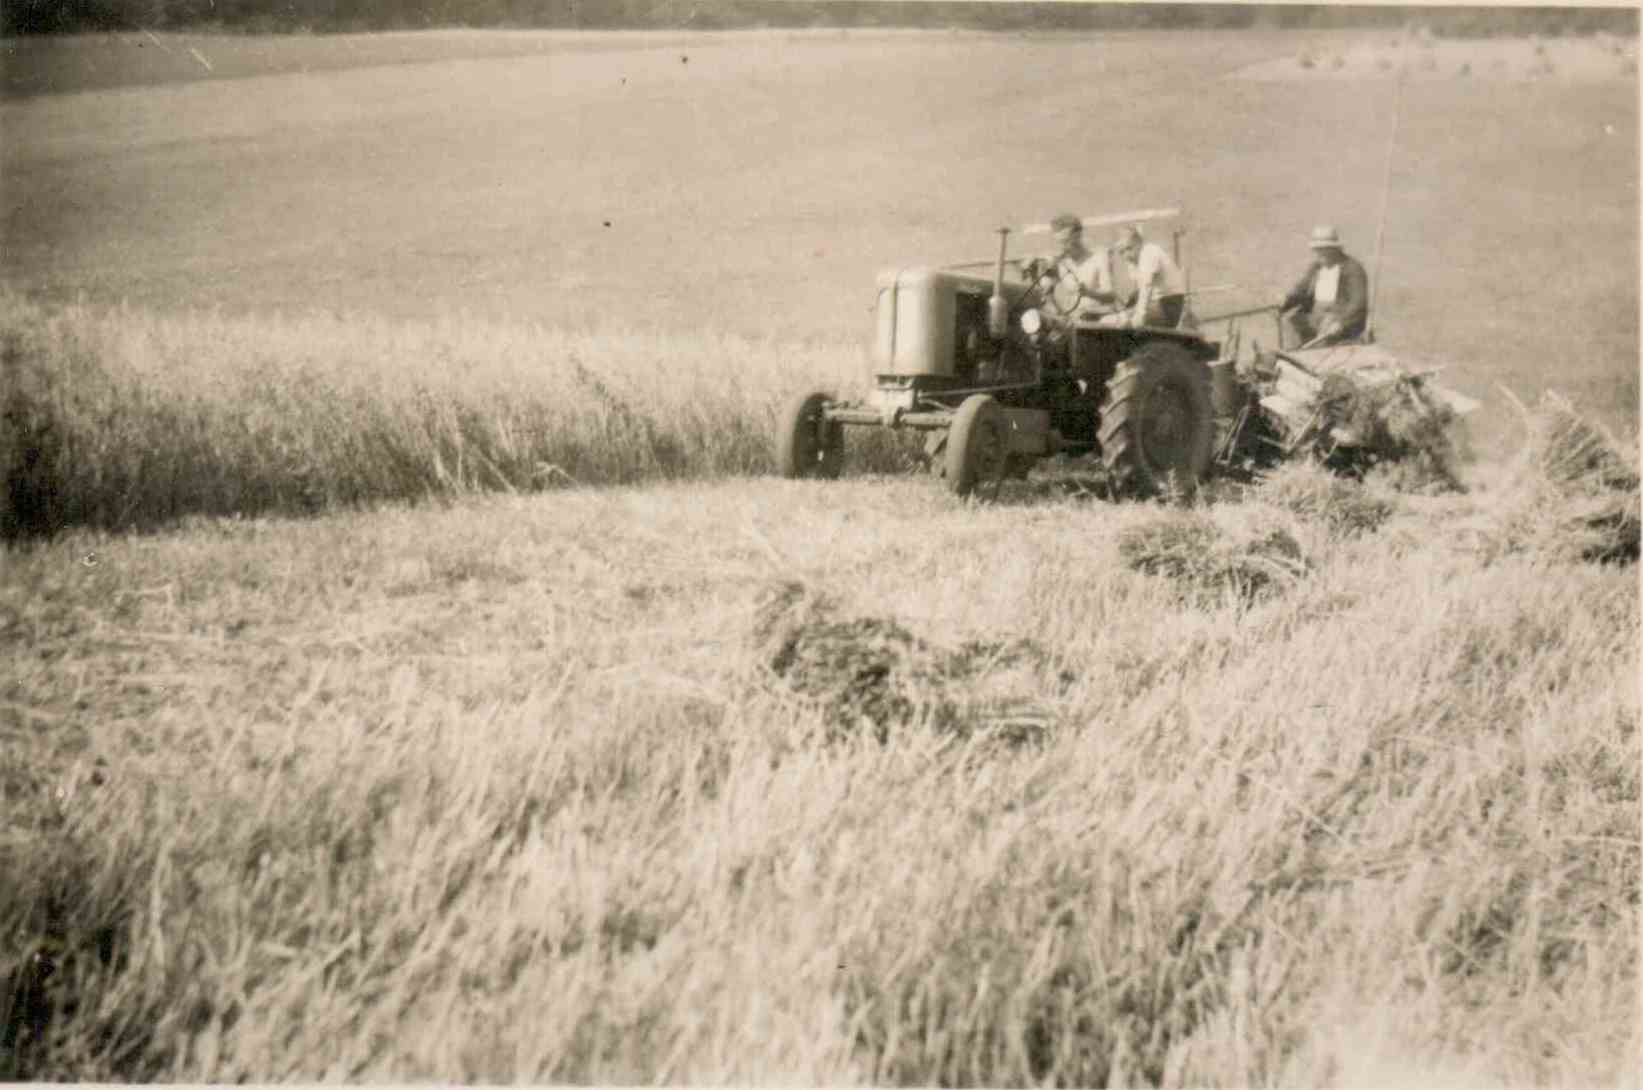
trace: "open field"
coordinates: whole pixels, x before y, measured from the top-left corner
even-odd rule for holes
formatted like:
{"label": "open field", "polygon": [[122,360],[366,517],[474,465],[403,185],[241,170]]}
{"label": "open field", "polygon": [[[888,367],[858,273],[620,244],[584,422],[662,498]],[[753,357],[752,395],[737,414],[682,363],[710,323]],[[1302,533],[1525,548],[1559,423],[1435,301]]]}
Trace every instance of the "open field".
{"label": "open field", "polygon": [[1294,55],[1267,59],[1243,71],[1248,78],[1313,82],[1320,79],[1360,81],[1366,78],[1389,78],[1400,70],[1409,80],[1430,81],[1474,79],[1492,83],[1502,81],[1606,82],[1636,76],[1638,47],[1637,40],[1604,34],[1575,38],[1523,38],[1443,40],[1410,30],[1399,33],[1336,34],[1300,46]]}
{"label": "open field", "polygon": [[[1190,508],[1094,501],[1077,466],[966,505],[922,477],[868,475],[905,462],[895,442],[857,446],[855,477],[827,485],[766,479],[773,412],[797,388],[861,384],[874,270],[902,260],[985,256],[995,224],[1182,200],[1195,283],[1239,282],[1226,305],[1263,300],[1298,271],[1312,222],[1332,219],[1367,259],[1393,105],[1390,82],[1288,67],[1319,35],[470,35],[30,42],[1,105],[5,264],[0,269],[0,471],[56,535],[0,551],[0,1078],[1028,1085],[1610,1085],[1637,1082],[1640,859],[1637,538],[1637,79],[1413,80],[1405,87],[1377,328],[1392,349],[1448,366],[1444,382],[1486,399],[1468,493],[1426,497],[1299,468]],[[52,50],[128,50],[107,66],[52,60]]]}
{"label": "open field", "polygon": [[[1033,222],[1062,207],[1099,210],[1183,203],[1194,282],[1243,286],[1208,303],[1264,302],[1298,274],[1311,224],[1331,220],[1366,260],[1373,245],[1394,96],[1390,77],[1275,82],[1233,77],[1250,66],[1317,46],[1317,35],[1109,35],[1095,38],[742,33],[687,35],[622,50],[593,49],[597,35],[452,34],[390,47],[351,39],[225,40],[224,51],[278,50],[233,80],[184,65],[160,85],[42,96],[3,102],[5,282],[36,297],[126,301],[141,308],[221,307],[233,312],[312,311],[545,324],[556,328],[696,331],[857,345],[866,337],[875,271],[902,261],[987,256],[996,224]],[[1377,304],[1382,343],[1449,363],[1451,384],[1498,404],[1496,382],[1527,398],[1554,384],[1623,431],[1636,424],[1638,217],[1636,75],[1596,81],[1412,80],[1405,88]],[[352,51],[383,60],[394,50],[445,59],[330,70]],[[312,56],[315,74],[253,75]]]}
{"label": "open field", "polygon": [[476,60],[590,51],[624,53],[639,47],[691,44],[696,38],[665,32],[480,32],[461,30],[322,35],[183,33],[142,32],[15,38],[0,42],[0,56],[4,62],[0,93],[10,98],[267,76],[303,76],[388,65],[408,65],[457,59]]}

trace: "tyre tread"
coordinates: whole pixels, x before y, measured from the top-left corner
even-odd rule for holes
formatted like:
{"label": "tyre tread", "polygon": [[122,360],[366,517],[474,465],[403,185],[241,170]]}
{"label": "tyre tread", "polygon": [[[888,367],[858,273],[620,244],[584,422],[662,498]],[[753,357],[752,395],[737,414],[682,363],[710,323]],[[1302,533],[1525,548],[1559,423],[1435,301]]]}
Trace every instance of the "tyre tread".
{"label": "tyre tread", "polygon": [[1098,430],[1102,459],[1116,494],[1151,495],[1161,490],[1161,483],[1152,467],[1145,464],[1145,454],[1138,440],[1138,405],[1149,375],[1181,375],[1186,368],[1192,368],[1193,402],[1199,413],[1190,458],[1202,468],[1195,468],[1188,488],[1195,488],[1207,471],[1209,447],[1203,437],[1213,441],[1213,412],[1209,398],[1209,373],[1203,362],[1174,344],[1155,342],[1143,346],[1118,365],[1108,383]]}

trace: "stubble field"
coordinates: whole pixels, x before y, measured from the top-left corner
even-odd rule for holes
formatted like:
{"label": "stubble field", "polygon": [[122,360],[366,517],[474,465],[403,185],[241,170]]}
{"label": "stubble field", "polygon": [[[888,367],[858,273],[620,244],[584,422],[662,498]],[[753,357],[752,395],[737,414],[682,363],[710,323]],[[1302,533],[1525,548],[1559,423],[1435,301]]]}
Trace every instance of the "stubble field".
{"label": "stubble field", "polygon": [[[1180,201],[1195,283],[1237,283],[1225,305],[1263,301],[1297,271],[1307,229],[1329,220],[1368,258],[1395,95],[1389,79],[1235,79],[1311,44],[1284,36],[685,35],[641,38],[472,33],[307,40],[172,38],[9,44],[2,315],[11,421],[36,438],[32,498],[76,528],[0,557],[0,793],[0,1074],[80,1078],[1165,1084],[1604,1083],[1636,1078],[1638,596],[1633,568],[1596,563],[1618,508],[1636,509],[1637,79],[1411,80],[1403,89],[1377,321],[1383,345],[1448,365],[1444,381],[1486,400],[1470,494],[1428,497],[1299,471],[1191,511],[1106,503],[1039,481],[986,508],[955,503],[919,476],[808,485],[765,479],[774,407],[801,386],[860,384],[874,271],[903,261],[987,256],[994,225]],[[904,453],[880,442],[857,463],[895,469]]]}

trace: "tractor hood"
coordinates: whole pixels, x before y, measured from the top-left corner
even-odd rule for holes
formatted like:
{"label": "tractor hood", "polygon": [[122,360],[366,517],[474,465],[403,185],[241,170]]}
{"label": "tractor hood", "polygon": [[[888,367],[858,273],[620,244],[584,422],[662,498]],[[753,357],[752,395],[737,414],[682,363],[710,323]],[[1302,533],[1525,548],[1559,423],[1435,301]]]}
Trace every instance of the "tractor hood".
{"label": "tractor hood", "polygon": [[978,271],[937,267],[917,267],[884,271],[877,277],[876,329],[873,358],[877,374],[912,375],[953,375],[964,357],[979,351],[981,341],[990,341],[987,330],[987,301],[993,292],[991,277]]}

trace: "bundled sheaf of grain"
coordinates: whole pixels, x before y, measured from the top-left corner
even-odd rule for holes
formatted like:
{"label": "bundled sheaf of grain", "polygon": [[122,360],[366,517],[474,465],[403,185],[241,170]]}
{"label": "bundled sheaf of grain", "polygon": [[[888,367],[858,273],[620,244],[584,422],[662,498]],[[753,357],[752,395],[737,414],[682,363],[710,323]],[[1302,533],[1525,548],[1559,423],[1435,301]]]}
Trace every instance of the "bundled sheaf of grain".
{"label": "bundled sheaf of grain", "polygon": [[1294,534],[1286,526],[1283,512],[1257,503],[1244,507],[1235,525],[1196,510],[1165,510],[1121,532],[1118,544],[1120,558],[1129,569],[1171,580],[1183,601],[1206,606],[1230,600],[1248,603],[1291,587],[1310,571],[1311,564]]}
{"label": "bundled sheaf of grain", "polygon": [[[1039,700],[1049,664],[1044,651],[1028,639],[1004,643],[970,642],[952,651],[931,645],[891,618],[844,615],[836,599],[799,582],[789,580],[764,589],[756,607],[752,638],[761,661],[790,691],[822,714],[831,739],[843,738],[865,728],[882,744],[899,727],[922,721],[940,731],[962,736],[984,730],[1012,742],[1031,741],[1045,730],[1052,717]],[[1065,685],[1073,679],[1063,672],[1052,684]]]}
{"label": "bundled sheaf of grain", "polygon": [[1340,455],[1359,467],[1399,465],[1394,484],[1403,491],[1463,491],[1458,471],[1462,455],[1455,438],[1456,413],[1446,404],[1431,395],[1418,376],[1401,375],[1385,383],[1371,384],[1355,380],[1350,373],[1338,372],[1325,375],[1317,399],[1321,417],[1336,429],[1350,433],[1354,438],[1351,448],[1342,448]]}
{"label": "bundled sheaf of grain", "polygon": [[1581,415],[1566,397],[1548,390],[1532,413],[1526,413],[1531,436],[1523,453],[1533,471],[1558,488],[1602,492],[1636,491],[1639,484],[1638,460],[1635,448],[1623,447],[1613,436]]}
{"label": "bundled sheaf of grain", "polygon": [[1322,523],[1337,537],[1355,536],[1375,531],[1397,510],[1395,499],[1357,481],[1334,474],[1314,461],[1284,463],[1263,475],[1254,493],[1262,501],[1287,511],[1306,521]]}
{"label": "bundled sheaf of grain", "polygon": [[1478,546],[1486,554],[1530,553],[1560,560],[1581,560],[1603,563],[1632,563],[1638,559],[1641,528],[1639,460],[1635,442],[1627,446],[1587,419],[1564,396],[1549,390],[1532,410],[1511,398],[1526,426],[1526,440],[1512,468],[1511,480],[1493,517],[1477,536]]}

